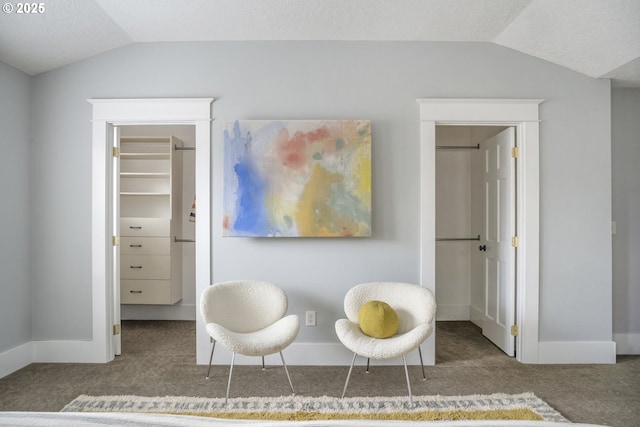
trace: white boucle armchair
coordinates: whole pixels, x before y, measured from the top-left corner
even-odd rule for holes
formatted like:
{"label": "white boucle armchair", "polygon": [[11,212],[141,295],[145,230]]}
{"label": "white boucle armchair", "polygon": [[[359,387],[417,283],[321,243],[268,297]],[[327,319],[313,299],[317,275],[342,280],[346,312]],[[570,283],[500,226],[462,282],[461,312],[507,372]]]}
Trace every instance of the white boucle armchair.
{"label": "white boucle armchair", "polygon": [[299,319],[297,315],[286,315],[288,304],[287,296],[282,289],[271,283],[252,280],[238,280],[213,284],[206,289],[201,296],[200,311],[206,325],[206,330],[213,340],[207,375],[208,380],[216,343],[219,342],[233,353],[229,373],[226,395],[228,401],[234,361],[236,353],[248,356],[261,356],[264,370],[264,356],[279,352],[293,394],[295,393],[282,351],[296,339],[299,329]]}
{"label": "white boucle armchair", "polygon": [[[433,331],[436,308],[436,303],[433,295],[428,289],[414,284],[397,282],[371,282],[358,285],[348,291],[344,299],[344,310],[347,318],[336,320],[335,329],[340,342],[354,353],[343,391],[342,398],[345,394],[357,354],[367,358],[367,373],[369,369],[369,359],[386,359],[402,356],[408,388],[410,405],[412,406],[412,395],[405,355],[411,351],[417,348],[419,352],[422,370],[423,380],[426,380],[420,344],[426,340]],[[358,322],[358,313],[361,307],[366,303],[373,300],[385,302],[391,306],[397,314],[399,322],[397,333],[391,337],[382,339],[369,336],[363,333]]]}

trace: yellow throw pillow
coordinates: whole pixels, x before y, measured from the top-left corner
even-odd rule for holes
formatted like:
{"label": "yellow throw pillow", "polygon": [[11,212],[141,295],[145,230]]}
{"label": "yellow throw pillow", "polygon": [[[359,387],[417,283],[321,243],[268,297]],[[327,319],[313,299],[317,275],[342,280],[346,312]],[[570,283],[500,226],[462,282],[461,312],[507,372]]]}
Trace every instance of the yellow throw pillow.
{"label": "yellow throw pillow", "polygon": [[384,302],[372,300],[366,303],[359,309],[358,316],[359,325],[363,333],[374,338],[387,338],[392,336],[397,332],[399,324],[399,320],[396,312],[390,305]]}

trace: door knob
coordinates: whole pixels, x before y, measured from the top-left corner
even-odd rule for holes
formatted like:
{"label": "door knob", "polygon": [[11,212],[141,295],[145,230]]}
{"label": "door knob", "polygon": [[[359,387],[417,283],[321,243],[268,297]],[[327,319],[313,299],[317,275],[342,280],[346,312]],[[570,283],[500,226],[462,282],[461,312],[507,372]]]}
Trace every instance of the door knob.
{"label": "door knob", "polygon": [[486,253],[486,245],[480,245],[479,248],[480,251],[485,251]]}

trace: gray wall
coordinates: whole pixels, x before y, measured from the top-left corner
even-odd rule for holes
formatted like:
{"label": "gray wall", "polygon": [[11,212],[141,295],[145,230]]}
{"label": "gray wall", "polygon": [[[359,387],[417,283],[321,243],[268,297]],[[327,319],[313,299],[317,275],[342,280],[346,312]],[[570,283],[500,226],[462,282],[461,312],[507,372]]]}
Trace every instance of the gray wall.
{"label": "gray wall", "polygon": [[30,91],[31,77],[0,61],[0,249],[0,348],[0,353],[31,341],[31,295],[30,270],[32,266],[29,252],[31,235],[29,226],[31,213],[29,198],[30,188],[30,163],[29,159],[30,147]]}
{"label": "gray wall", "polygon": [[[213,107],[212,169],[213,279],[256,278],[277,282],[289,293],[291,313],[318,310],[318,328],[301,328],[300,342],[337,342],[332,323],[341,315],[343,294],[356,283],[372,280],[419,281],[419,133],[417,97],[545,98],[541,108],[540,188],[541,204],[540,341],[611,341],[612,328],[610,84],[495,45],[479,43],[368,42],[206,42],[137,44],[121,48],[33,78],[33,233],[37,241],[33,248],[33,339],[85,339],[91,336],[91,194],[91,108],[86,98],[147,97],[217,97]],[[361,239],[263,239],[221,238],[221,128],[226,119],[314,118],[372,119],[373,195],[373,237]]]}
{"label": "gray wall", "polygon": [[[640,207],[640,89],[613,89],[612,94],[612,152],[613,170],[612,174],[613,188],[613,219],[616,223],[616,233],[613,239],[613,300],[614,304],[613,323],[613,331],[620,340],[619,348],[622,353],[640,353],[637,337],[640,337],[640,312],[638,308],[640,300]],[[635,347],[624,344],[631,336],[636,336]]]}

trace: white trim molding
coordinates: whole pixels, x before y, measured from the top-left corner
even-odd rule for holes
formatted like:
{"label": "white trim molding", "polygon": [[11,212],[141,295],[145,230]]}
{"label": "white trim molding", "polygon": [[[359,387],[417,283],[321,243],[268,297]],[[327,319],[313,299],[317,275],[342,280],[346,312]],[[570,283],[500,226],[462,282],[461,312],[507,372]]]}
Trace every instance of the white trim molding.
{"label": "white trim molding", "polygon": [[[210,219],[211,199],[211,105],[215,98],[151,98],[147,99],[88,99],[93,108],[92,167],[92,295],[93,331],[92,340],[74,344],[66,343],[65,347],[71,349],[75,348],[85,354],[82,361],[104,363],[114,359],[115,351],[111,333],[114,316],[111,237],[112,187],[109,178],[113,165],[110,140],[114,127],[120,125],[173,124],[195,124],[196,142],[196,192],[198,200],[198,217]],[[196,250],[195,272],[197,296],[211,283],[211,239],[210,220],[197,221],[195,226]],[[40,361],[58,360],[57,348],[43,347],[43,351],[39,357]],[[196,349],[201,345],[206,352],[206,332],[200,332],[197,337]],[[198,325],[196,329],[204,331],[204,325]]]}
{"label": "white trim molding", "polygon": [[33,355],[33,363],[94,363],[96,360],[96,345],[95,340],[88,340],[84,341],[78,340],[62,340],[60,341],[52,340],[46,341],[32,341]]}
{"label": "white trim molding", "polygon": [[543,99],[468,99],[446,98],[424,98],[418,100],[420,107],[420,121],[434,121],[438,124],[454,123],[466,125],[479,124],[496,124],[528,122],[538,122],[539,103],[543,103]]}
{"label": "white trim molding", "polygon": [[151,124],[155,123],[166,124],[187,124],[199,121],[211,121],[211,105],[215,98],[145,98],[143,99],[91,99],[87,100],[93,105],[93,121],[105,121],[115,124]]}
{"label": "white trim molding", "polygon": [[33,346],[31,341],[18,346],[1,353],[0,354],[0,378],[2,378],[32,363],[33,363]]}
{"label": "white trim molding", "polygon": [[471,319],[470,314],[470,305],[458,304],[438,304],[437,307],[436,317],[436,321],[468,321]]}
{"label": "white trim molding", "polygon": [[614,333],[613,338],[616,344],[616,353],[620,355],[640,355],[640,334],[626,333]]}
{"label": "white trim molding", "polygon": [[[459,125],[463,126],[488,125],[515,126],[516,138],[520,152],[517,173],[517,233],[520,243],[516,256],[517,270],[516,284],[517,288],[516,319],[519,331],[516,341],[516,359],[523,363],[538,363],[539,273],[539,104],[544,101],[540,99],[462,99],[418,98],[420,127],[421,209],[420,277],[423,285],[436,292],[435,279],[435,152],[436,139],[435,132],[437,125]],[[435,351],[435,347],[429,347],[427,352]]]}
{"label": "white trim molding", "polygon": [[544,364],[616,364],[616,343],[611,341],[601,342],[593,342],[540,342],[538,346],[539,363]]}

